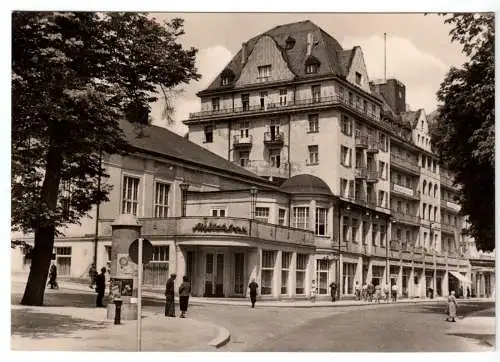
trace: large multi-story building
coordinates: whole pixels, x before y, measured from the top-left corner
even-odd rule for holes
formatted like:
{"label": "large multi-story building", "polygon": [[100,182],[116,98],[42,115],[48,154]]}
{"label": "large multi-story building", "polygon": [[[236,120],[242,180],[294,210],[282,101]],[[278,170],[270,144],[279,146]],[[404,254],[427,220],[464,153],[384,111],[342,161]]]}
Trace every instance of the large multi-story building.
{"label": "large multi-story building", "polygon": [[[331,276],[328,280],[339,280],[342,294],[352,294],[355,282],[397,283],[405,295],[424,297],[429,288],[439,295],[447,294],[450,283],[469,283],[465,274],[467,262],[459,257],[458,250],[461,227],[460,207],[453,199],[457,191],[446,172],[440,168],[430,140],[428,118],[423,110],[409,111],[405,100],[405,85],[394,79],[370,82],[360,46],[345,51],[337,41],[309,20],[276,27],[245,42],[237,54],[206,89],[199,92],[201,111],[193,114],[184,122],[189,128],[189,139],[211,151],[279,185],[285,180],[301,174],[313,175],[323,180],[332,192],[332,208],[320,214],[312,204],[308,215],[316,215],[310,229],[324,218],[332,222],[324,235],[316,233],[316,270],[321,270],[324,260],[338,260],[335,277]],[[298,216],[298,211],[292,210],[292,220]]]}

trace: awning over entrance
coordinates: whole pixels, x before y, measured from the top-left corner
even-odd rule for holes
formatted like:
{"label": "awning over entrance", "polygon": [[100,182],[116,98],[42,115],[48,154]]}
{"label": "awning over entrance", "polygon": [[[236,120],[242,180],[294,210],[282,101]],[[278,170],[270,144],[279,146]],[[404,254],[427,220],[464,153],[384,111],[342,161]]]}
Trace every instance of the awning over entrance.
{"label": "awning over entrance", "polygon": [[471,284],[471,280],[467,279],[465,276],[458,272],[454,271],[449,271],[450,275],[451,274],[461,282],[467,285],[469,285]]}

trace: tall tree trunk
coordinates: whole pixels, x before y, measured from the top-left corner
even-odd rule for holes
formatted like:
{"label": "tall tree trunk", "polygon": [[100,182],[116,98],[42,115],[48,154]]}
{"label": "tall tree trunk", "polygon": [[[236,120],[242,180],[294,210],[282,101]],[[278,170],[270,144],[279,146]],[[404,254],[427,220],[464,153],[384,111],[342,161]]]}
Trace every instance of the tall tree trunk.
{"label": "tall tree trunk", "polygon": [[[21,304],[25,305],[42,306],[47,279],[54,243],[55,231],[55,227],[52,221],[47,221],[41,220],[39,225],[35,230],[34,248],[32,252],[32,260],[28,280],[25,289]],[[58,195],[62,164],[63,159],[55,141],[51,145],[47,155],[47,160],[44,180],[41,192],[41,202],[46,204],[46,211],[51,212],[55,210],[57,206]]]}

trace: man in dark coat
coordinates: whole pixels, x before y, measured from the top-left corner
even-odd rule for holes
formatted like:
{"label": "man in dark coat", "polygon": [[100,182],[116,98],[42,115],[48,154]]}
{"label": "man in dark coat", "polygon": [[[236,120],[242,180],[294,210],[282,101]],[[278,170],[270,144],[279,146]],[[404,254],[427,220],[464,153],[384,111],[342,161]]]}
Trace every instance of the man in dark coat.
{"label": "man in dark coat", "polygon": [[49,281],[48,286],[49,284],[51,289],[58,288],[57,277],[57,266],[54,264],[52,264],[50,268],[49,275]]}
{"label": "man in dark coat", "polygon": [[332,302],[335,302],[336,300],[336,291],[337,287],[335,282],[333,282],[330,284],[330,288],[331,294]]}
{"label": "man in dark coat", "polygon": [[171,317],[175,317],[175,284],[174,282],[176,278],[176,274],[171,274],[170,278],[167,280],[166,284],[165,295],[166,299],[165,310],[165,316]]}
{"label": "man in dark coat", "polygon": [[250,297],[252,308],[256,307],[255,306],[257,293],[258,285],[255,280],[256,279],[252,279],[252,281],[249,285],[250,293]]}
{"label": "man in dark coat", "polygon": [[104,307],[103,303],[103,299],[105,291],[105,285],[106,283],[105,278],[106,268],[102,267],[104,268],[101,268],[101,273],[96,276],[96,289],[97,295],[96,306],[99,307]]}

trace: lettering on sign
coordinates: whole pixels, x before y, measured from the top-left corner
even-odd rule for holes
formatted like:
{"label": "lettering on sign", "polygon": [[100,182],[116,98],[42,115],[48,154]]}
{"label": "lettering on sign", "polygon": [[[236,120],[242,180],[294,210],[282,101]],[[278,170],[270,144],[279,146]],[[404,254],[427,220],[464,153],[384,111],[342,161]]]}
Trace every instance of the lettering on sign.
{"label": "lettering on sign", "polygon": [[192,228],[193,232],[218,232],[229,233],[242,234],[247,235],[248,233],[247,229],[244,227],[235,226],[231,224],[228,225],[224,224],[220,225],[213,223],[206,224],[202,223],[199,223]]}

